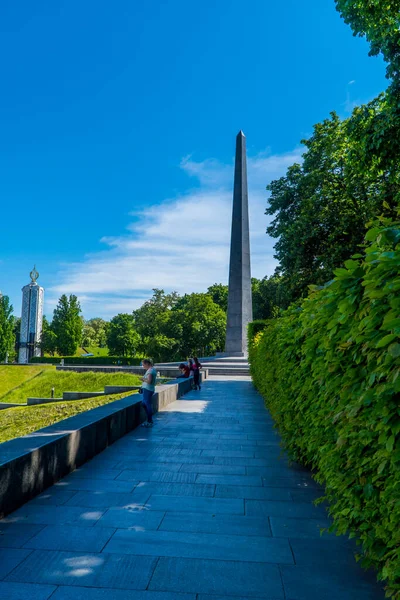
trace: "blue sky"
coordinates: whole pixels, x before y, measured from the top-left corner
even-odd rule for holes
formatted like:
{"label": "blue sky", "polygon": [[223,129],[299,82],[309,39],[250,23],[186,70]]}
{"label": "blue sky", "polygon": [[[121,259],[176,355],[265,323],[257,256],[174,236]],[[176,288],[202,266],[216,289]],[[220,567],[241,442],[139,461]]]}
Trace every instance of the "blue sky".
{"label": "blue sky", "polygon": [[369,57],[367,42],[353,37],[350,29],[340,18],[332,0],[290,0],[280,3],[270,0],[219,0],[152,2],[85,0],[42,0],[38,2],[4,0],[0,8],[0,132],[0,290],[9,295],[19,315],[21,287],[29,281],[29,272],[35,262],[45,291],[45,313],[51,315],[60,293],[76,293],[80,299],[85,317],[102,316],[106,317],[138,307],[155,287],[182,292],[202,291],[215,282],[227,282],[235,134],[242,128],[247,138],[253,275],[261,277],[274,271],[273,242],[264,234],[267,223],[265,186],[301,156],[300,140],[311,133],[313,124],[328,116],[331,109],[346,117],[353,105],[370,100],[387,86],[383,60]]}

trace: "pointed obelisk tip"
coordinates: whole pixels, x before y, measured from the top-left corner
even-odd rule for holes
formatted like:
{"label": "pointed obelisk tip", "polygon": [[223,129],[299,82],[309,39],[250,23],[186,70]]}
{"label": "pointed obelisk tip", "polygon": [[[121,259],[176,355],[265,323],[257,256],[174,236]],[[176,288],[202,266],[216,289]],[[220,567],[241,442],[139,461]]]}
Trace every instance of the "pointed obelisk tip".
{"label": "pointed obelisk tip", "polygon": [[238,139],[240,137],[245,137],[245,136],[242,130],[241,129],[237,135]]}

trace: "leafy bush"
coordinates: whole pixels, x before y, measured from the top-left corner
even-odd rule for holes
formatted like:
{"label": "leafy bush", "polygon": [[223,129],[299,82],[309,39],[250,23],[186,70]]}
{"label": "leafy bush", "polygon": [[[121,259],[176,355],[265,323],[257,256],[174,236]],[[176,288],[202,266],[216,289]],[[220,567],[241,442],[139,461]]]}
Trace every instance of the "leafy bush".
{"label": "leafy bush", "polygon": [[270,321],[266,320],[258,319],[260,320],[255,320],[249,323],[248,326],[248,338],[251,344],[252,341],[258,333],[264,330],[267,326],[269,322]]}
{"label": "leafy bush", "polygon": [[292,456],[315,470],[317,480],[324,484],[336,531],[340,534],[347,532],[362,543],[365,567],[372,565],[378,569],[380,579],[387,579],[389,595],[396,598],[400,597],[400,356],[400,223],[381,218],[367,232],[365,252],[345,262],[345,266],[336,270],[334,279],[322,288],[314,288],[300,306],[291,306],[281,318],[270,321],[268,327],[250,339],[250,360],[252,377],[257,388],[262,393]]}
{"label": "leafy bush", "polygon": [[89,357],[66,356],[66,357],[32,357],[30,361],[31,363],[54,364],[59,365],[62,358],[64,359],[64,365],[89,365],[93,366],[112,365],[137,366],[140,365],[142,358],[134,357],[99,356]]}

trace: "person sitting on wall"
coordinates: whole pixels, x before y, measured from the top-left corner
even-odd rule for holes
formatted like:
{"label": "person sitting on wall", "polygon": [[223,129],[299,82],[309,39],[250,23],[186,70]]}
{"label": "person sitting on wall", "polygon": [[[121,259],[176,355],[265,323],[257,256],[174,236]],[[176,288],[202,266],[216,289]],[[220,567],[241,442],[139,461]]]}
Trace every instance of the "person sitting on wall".
{"label": "person sitting on wall", "polygon": [[183,363],[182,362],[179,366],[179,370],[181,371],[181,375],[180,375],[176,378],[188,378],[190,375],[190,369],[188,365]]}

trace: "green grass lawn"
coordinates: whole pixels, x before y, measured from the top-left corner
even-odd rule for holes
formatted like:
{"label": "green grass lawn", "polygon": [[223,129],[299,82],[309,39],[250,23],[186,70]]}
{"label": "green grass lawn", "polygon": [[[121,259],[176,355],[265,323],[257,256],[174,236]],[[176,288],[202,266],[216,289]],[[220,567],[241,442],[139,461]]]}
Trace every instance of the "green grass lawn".
{"label": "green grass lawn", "polygon": [[[56,371],[55,367],[50,365],[45,367],[26,367],[0,366],[0,381],[3,381],[3,393],[0,397],[0,402],[26,403],[28,397],[51,397],[51,389],[55,387],[55,397],[62,397],[63,391],[103,391],[105,385],[127,385],[132,386],[141,384],[141,377],[132,374],[120,372],[112,373],[87,372],[83,373]],[[30,379],[21,380],[19,384],[14,382],[17,375],[13,371],[24,371],[32,368]]]}
{"label": "green grass lawn", "polygon": [[4,442],[17,437],[23,436],[53,424],[57,422],[80,413],[114,401],[131,394],[132,393],[123,393],[125,394],[112,395],[79,401],[67,402],[62,402],[33,406],[28,407],[24,406],[6,409],[0,411],[0,443]]}
{"label": "green grass lawn", "polygon": [[3,401],[2,397],[9,392],[22,384],[27,382],[37,376],[41,373],[50,369],[55,369],[51,365],[39,366],[24,365],[22,366],[0,365],[0,401]]}

